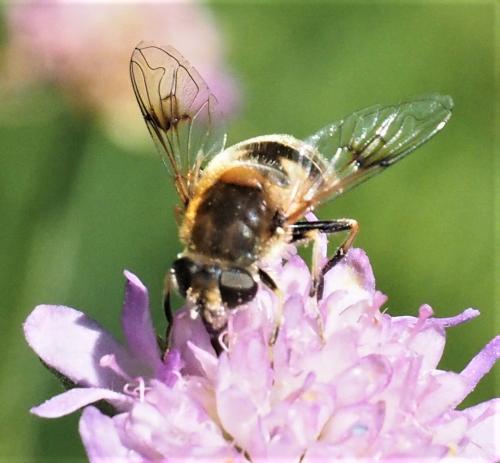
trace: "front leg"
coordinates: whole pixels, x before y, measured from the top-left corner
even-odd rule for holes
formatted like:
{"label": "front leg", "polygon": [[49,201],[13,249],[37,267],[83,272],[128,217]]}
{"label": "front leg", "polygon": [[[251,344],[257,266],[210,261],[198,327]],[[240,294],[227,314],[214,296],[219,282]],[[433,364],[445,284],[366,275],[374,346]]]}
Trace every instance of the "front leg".
{"label": "front leg", "polygon": [[167,322],[167,326],[165,334],[166,349],[167,351],[171,344],[171,336],[173,325],[173,314],[171,306],[170,298],[172,287],[172,276],[170,271],[165,275],[165,280],[163,298],[163,304],[164,314]]}
{"label": "front leg", "polygon": [[351,246],[359,230],[359,226],[357,220],[344,218],[331,221],[298,222],[290,226],[292,233],[292,242],[308,239],[313,239],[315,234],[319,232],[329,234],[347,231],[347,236],[337,249],[335,253],[322,268],[320,273],[313,283],[311,290],[311,295],[316,295],[318,300],[322,299],[324,287],[324,276],[330,270],[344,257]]}

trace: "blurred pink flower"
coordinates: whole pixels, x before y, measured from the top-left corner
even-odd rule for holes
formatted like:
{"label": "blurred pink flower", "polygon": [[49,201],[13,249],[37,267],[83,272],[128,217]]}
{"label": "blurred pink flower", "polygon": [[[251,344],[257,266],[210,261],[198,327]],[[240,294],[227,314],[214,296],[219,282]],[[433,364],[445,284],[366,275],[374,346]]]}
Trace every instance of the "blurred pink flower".
{"label": "blurred pink flower", "polygon": [[[495,463],[500,458],[499,433],[500,400],[494,399],[463,410],[456,409],[500,356],[500,336],[492,340],[459,374],[437,368],[444,349],[446,329],[476,317],[480,313],[472,308],[453,318],[437,319],[428,305],[421,306],[418,317],[393,317],[379,310],[387,298],[375,289],[375,280],[367,257],[361,249],[352,249],[345,259],[326,275],[324,298],[318,304],[308,296],[311,278],[307,265],[295,254],[283,265],[274,266],[274,273],[284,294],[284,322],[275,345],[270,348],[268,341],[274,325],[273,316],[278,302],[273,294],[262,287],[252,304],[235,310],[229,324],[226,349],[217,358],[201,320],[190,318],[188,306],[175,315],[171,348],[166,356],[161,356],[150,319],[147,290],[135,276],[126,272],[127,282],[122,322],[126,345],[119,345],[103,328],[82,313],[66,307],[38,306],[24,324],[27,341],[43,361],[74,383],[75,387],[32,409],[37,416],[58,417],[85,407],[80,422],[80,433],[91,462],[175,462],[250,461],[255,462],[416,461],[437,462],[466,460]],[[91,404],[103,399],[114,406],[115,413],[108,417]]]}
{"label": "blurred pink flower", "polygon": [[95,112],[115,140],[124,145],[140,143],[146,140],[144,127],[130,84],[128,63],[133,49],[141,40],[174,46],[197,68],[217,97],[224,113],[229,114],[234,110],[238,98],[235,82],[231,76],[224,61],[224,45],[214,17],[206,7],[196,2],[181,1],[173,3],[147,2],[75,2],[63,0],[33,0],[25,2],[10,2],[5,6],[8,32],[4,68],[3,85],[15,89],[40,80],[50,81],[60,87],[77,107]]}

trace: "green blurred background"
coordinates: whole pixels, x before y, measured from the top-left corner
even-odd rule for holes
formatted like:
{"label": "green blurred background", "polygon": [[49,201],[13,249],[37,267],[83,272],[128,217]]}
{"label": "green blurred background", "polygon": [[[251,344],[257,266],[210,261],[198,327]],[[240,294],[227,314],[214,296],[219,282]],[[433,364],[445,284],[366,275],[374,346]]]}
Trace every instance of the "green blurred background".
{"label": "green blurred background", "polygon": [[[265,133],[290,133],[302,138],[353,110],[376,103],[390,103],[423,93],[438,92],[453,95],[456,110],[447,128],[410,158],[318,211],[320,218],[353,217],[362,225],[356,245],[364,248],[370,256],[380,290],[389,295],[389,311],[393,314],[415,314],[422,303],[430,303],[438,316],[449,317],[470,306],[482,310],[481,318],[449,331],[442,368],[458,371],[495,335],[494,272],[494,196],[495,74],[495,3],[460,4],[420,3],[300,3],[210,3],[226,50],[226,59],[240,84],[241,109],[229,126],[229,143]],[[164,326],[160,308],[163,275],[180,248],[173,218],[174,192],[150,142],[140,149],[125,149],[112,142],[91,114],[74,110],[56,86],[38,85],[21,97],[23,104],[0,105],[0,218],[1,286],[0,319],[3,360],[1,364],[0,457],[7,461],[68,461],[85,459],[77,431],[77,416],[51,421],[30,416],[27,409],[60,391],[60,387],[25,344],[20,325],[35,305],[42,303],[65,304],[85,311],[120,338],[119,321],[125,268],[137,273],[149,289],[157,327]],[[471,405],[495,396],[494,375],[488,375],[464,404]],[[2,41],[5,45],[8,33],[3,27]]]}

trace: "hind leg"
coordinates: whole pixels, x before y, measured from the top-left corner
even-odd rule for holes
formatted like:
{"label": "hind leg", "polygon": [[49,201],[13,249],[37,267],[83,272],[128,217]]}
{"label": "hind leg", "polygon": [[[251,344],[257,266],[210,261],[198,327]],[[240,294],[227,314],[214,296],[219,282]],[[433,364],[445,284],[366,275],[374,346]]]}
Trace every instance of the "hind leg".
{"label": "hind leg", "polygon": [[321,270],[320,274],[316,277],[311,290],[312,295],[316,295],[318,300],[322,299],[324,286],[324,276],[330,270],[346,255],[354,240],[359,230],[359,226],[357,220],[345,218],[329,221],[298,222],[290,226],[292,233],[292,242],[301,240],[314,238],[314,234],[319,232],[329,234],[348,231],[348,235],[340,245],[332,257],[328,261]]}

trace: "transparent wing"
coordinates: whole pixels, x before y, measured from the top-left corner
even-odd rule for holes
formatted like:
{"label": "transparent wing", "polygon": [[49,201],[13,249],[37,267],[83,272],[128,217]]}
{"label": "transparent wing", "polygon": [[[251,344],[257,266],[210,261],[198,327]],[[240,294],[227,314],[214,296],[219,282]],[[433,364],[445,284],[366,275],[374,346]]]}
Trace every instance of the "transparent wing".
{"label": "transparent wing", "polygon": [[207,160],[224,149],[225,134],[222,128],[221,115],[217,108],[217,100],[196,70],[171,46],[162,47],[141,42],[133,51],[130,63],[130,72],[133,89],[149,131],[157,146],[164,163],[173,177],[175,185],[183,203],[187,204],[193,193],[195,185]]}
{"label": "transparent wing", "polygon": [[323,175],[303,195],[303,202],[293,214],[296,215],[318,204],[334,197],[355,186],[406,156],[428,140],[443,128],[451,116],[453,105],[452,97],[435,94],[421,97],[394,106],[382,106],[378,105],[358,111],[340,121],[325,127],[307,140],[306,145],[315,147],[323,165]]}

